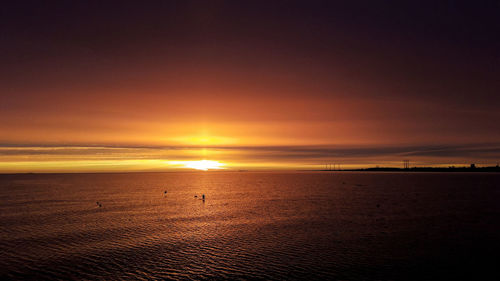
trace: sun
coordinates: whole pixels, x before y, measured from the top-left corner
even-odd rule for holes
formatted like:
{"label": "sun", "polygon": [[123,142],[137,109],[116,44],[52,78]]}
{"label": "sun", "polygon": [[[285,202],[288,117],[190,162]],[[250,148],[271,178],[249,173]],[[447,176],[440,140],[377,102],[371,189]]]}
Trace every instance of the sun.
{"label": "sun", "polygon": [[170,164],[179,165],[184,168],[188,168],[205,171],[213,169],[225,169],[223,166],[227,165],[225,164],[217,161],[209,160],[199,160],[197,161],[178,161],[170,162]]}
{"label": "sun", "polygon": [[209,160],[200,160],[198,161],[186,161],[184,164],[185,167],[194,169],[208,171],[206,170],[213,169],[224,169],[223,166],[226,165],[217,161]]}

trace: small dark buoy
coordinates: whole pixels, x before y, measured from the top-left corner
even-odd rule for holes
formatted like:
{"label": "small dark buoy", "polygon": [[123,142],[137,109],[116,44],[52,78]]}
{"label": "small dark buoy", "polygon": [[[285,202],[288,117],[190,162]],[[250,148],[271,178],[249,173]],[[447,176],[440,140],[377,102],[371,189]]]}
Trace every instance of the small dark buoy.
{"label": "small dark buoy", "polygon": [[97,200],[96,205],[99,205],[99,202]]}
{"label": "small dark buoy", "polygon": [[167,194],[167,191],[165,189],[164,194]]}
{"label": "small dark buoy", "polygon": [[99,204],[99,207],[102,207],[102,204]]}
{"label": "small dark buoy", "polygon": [[197,198],[199,196],[195,195],[194,194],[194,198]]}

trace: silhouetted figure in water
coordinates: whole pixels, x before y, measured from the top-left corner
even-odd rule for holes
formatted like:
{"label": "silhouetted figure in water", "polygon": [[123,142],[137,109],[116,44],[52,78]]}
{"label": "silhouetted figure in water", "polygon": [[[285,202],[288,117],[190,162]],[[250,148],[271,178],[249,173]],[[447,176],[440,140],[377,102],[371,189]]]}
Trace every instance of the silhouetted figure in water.
{"label": "silhouetted figure in water", "polygon": [[96,205],[99,205],[99,202],[97,200]]}
{"label": "silhouetted figure in water", "polygon": [[98,206],[101,207],[102,207],[102,204],[99,203]]}
{"label": "silhouetted figure in water", "polygon": [[167,194],[167,191],[165,189],[164,194]]}
{"label": "silhouetted figure in water", "polygon": [[206,195],[202,194],[202,200],[205,201],[205,196]]}

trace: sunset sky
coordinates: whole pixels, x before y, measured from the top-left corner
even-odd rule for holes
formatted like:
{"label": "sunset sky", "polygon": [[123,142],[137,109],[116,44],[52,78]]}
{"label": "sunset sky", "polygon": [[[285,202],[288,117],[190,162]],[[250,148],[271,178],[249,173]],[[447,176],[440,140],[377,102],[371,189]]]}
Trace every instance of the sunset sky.
{"label": "sunset sky", "polygon": [[161,171],[197,168],[207,162],[210,168],[239,169],[318,169],[329,163],[338,163],[343,168],[376,166],[402,166],[402,159],[409,159],[412,166],[463,165],[496,165],[500,160],[500,1],[356,1],[13,1],[0,6],[0,172]]}

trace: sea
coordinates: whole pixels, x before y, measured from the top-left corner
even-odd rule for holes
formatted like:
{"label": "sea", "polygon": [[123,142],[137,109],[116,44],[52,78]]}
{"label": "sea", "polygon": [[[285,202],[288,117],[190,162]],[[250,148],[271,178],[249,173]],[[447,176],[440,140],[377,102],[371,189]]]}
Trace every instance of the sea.
{"label": "sea", "polygon": [[500,173],[364,172],[224,172],[209,172],[62,174],[22,174],[0,175],[0,280],[500,280]]}

